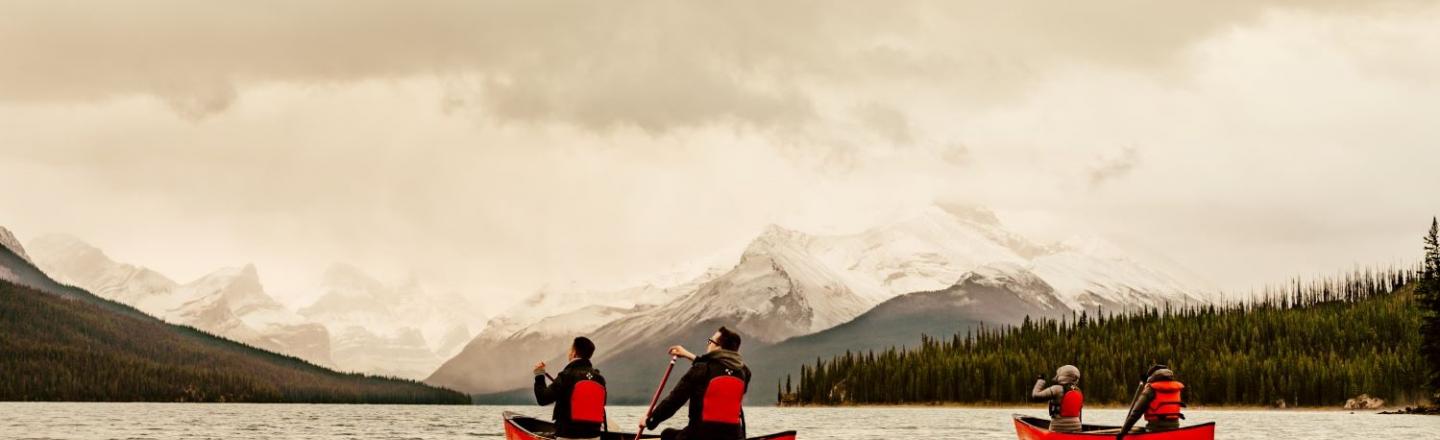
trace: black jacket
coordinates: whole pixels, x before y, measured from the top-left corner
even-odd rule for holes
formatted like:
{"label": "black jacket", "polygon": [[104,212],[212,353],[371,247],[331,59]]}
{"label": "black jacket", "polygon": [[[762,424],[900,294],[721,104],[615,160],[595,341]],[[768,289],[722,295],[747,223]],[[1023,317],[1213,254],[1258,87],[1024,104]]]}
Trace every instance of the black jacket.
{"label": "black jacket", "polygon": [[600,436],[603,427],[599,423],[573,422],[570,416],[570,400],[575,384],[583,380],[593,380],[605,386],[605,380],[598,370],[594,369],[590,361],[585,359],[578,359],[571,362],[555,377],[555,381],[547,386],[544,375],[536,375],[534,389],[537,402],[542,406],[554,403],[553,418],[557,428],[556,436],[570,438],[591,438]]}
{"label": "black jacket", "polygon": [[702,418],[705,392],[712,378],[723,374],[726,369],[736,373],[745,382],[747,391],[752,374],[737,351],[718,350],[713,352],[697,357],[688,371],[679,381],[665,399],[658,404],[646,425],[653,428],[673,416],[679,408],[689,402],[689,422],[681,434],[681,439],[708,440],[730,440],[743,439],[745,426],[703,422]]}

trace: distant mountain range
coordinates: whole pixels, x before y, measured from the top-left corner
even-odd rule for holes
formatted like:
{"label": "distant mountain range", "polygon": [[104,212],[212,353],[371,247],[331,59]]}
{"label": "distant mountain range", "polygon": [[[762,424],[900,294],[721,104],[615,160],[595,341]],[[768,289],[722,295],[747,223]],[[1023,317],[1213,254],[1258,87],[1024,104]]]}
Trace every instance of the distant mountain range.
{"label": "distant mountain range", "polygon": [[[327,271],[319,288],[324,294],[313,304],[296,313],[280,304],[264,288],[255,265],[220,269],[192,282],[181,284],[151,269],[114,261],[101,250],[78,239],[63,235],[46,235],[29,242],[29,258],[47,274],[60,282],[86,289],[102,297],[124,303],[168,322],[188,325],[253,346],[306,359],[316,364],[344,370],[418,379],[432,372],[442,360],[454,354],[472,335],[468,322],[478,321],[472,305],[457,295],[441,296],[428,294],[413,280],[401,286],[387,286],[352,267],[338,264]],[[18,248],[19,241],[8,235],[10,241]]]}
{"label": "distant mountain range", "polygon": [[[54,280],[35,266],[25,250],[6,229],[0,227],[0,335],[0,400],[270,402],[360,403],[470,403],[463,394],[408,381],[334,372],[303,360],[252,347],[185,326],[169,324],[125,304],[100,297],[86,290]],[[232,306],[243,316],[267,312],[272,304],[255,301],[244,279],[253,275],[253,269],[243,269],[177,287],[177,301],[188,305],[176,310],[227,315],[224,319],[203,318],[207,321],[245,325],[227,308],[210,305],[219,301]]]}
{"label": "distant mountain range", "polygon": [[905,220],[848,235],[813,235],[772,225],[752,240],[736,261],[713,267],[698,266],[670,273],[633,287],[606,291],[548,287],[487,322],[476,335],[476,307],[461,296],[431,293],[414,279],[388,285],[349,265],[332,265],[319,284],[320,299],[296,312],[283,307],[265,291],[255,266],[222,269],[184,285],[143,267],[113,261],[100,250],[70,236],[47,236],[33,241],[27,254],[13,235],[0,228],[0,244],[63,283],[81,287],[170,322],[189,325],[248,344],[346,370],[413,378],[499,401],[510,401],[529,385],[531,364],[541,359],[559,367],[571,337],[587,334],[599,344],[598,364],[611,380],[612,402],[640,402],[648,395],[656,365],[664,362],[663,348],[680,343],[698,351],[717,326],[726,325],[745,335],[744,355],[756,371],[756,384],[767,386],[796,371],[800,361],[852,351],[916,344],[922,334],[944,337],[983,325],[1011,325],[1027,317],[1055,317],[1083,311],[1110,310],[1207,301],[1208,286],[1187,277],[1182,270],[1145,259],[1095,237],[1042,244],[1008,229],[987,209],[962,206],[936,206]]}
{"label": "distant mountain range", "polygon": [[553,292],[542,292],[525,303],[532,305],[492,319],[486,330],[425,381],[505,401],[528,382],[530,364],[540,359],[558,365],[571,337],[588,334],[601,347],[596,361],[610,379],[612,400],[636,402],[645,398],[666,347],[679,343],[697,350],[718,325],[728,325],[744,334],[746,361],[757,367],[756,386],[768,386],[805,359],[858,349],[917,343],[921,334],[948,335],[985,323],[1000,325],[1019,322],[1026,316],[1053,316],[1100,308],[1114,310],[1171,303],[1203,302],[1207,286],[1187,279],[1182,271],[1145,263],[1115,246],[1093,238],[1041,244],[1006,229],[989,210],[959,206],[936,206],[913,218],[851,235],[817,236],[773,226],[752,241],[732,267],[695,274],[681,283],[628,289],[632,292],[655,292],[642,302],[618,307],[587,301],[584,294],[558,308],[544,306]]}

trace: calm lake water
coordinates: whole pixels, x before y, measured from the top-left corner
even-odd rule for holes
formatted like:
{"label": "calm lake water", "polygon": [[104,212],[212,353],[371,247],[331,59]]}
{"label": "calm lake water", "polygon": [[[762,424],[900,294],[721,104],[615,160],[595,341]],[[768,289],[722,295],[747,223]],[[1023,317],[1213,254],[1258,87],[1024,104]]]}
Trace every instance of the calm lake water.
{"label": "calm lake water", "polygon": [[[504,410],[548,416],[548,410],[537,407],[193,404],[101,403],[0,403],[0,439],[503,439],[500,416]],[[798,430],[801,439],[1016,439],[1010,415],[1017,412],[1042,416],[1045,410],[1039,406],[1014,409],[928,408],[747,408],[751,435],[789,429]],[[1297,439],[1440,439],[1440,417],[1387,415],[1331,411],[1190,411],[1191,422],[1218,421],[1218,438],[1266,440]],[[631,426],[645,410],[640,407],[611,407],[612,418]],[[1121,420],[1122,410],[1087,410],[1087,421],[1101,423]]]}

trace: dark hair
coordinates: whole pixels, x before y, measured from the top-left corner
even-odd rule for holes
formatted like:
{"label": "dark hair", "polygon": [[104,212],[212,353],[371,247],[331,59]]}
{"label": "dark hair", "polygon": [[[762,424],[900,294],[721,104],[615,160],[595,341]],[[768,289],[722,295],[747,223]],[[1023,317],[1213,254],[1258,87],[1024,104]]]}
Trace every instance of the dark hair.
{"label": "dark hair", "polygon": [[717,341],[716,341],[721,348],[733,351],[738,351],[741,345],[742,340],[740,335],[729,329],[723,326],[718,329],[719,337]]}
{"label": "dark hair", "polygon": [[593,342],[589,339],[585,337],[576,337],[572,343],[572,347],[579,359],[590,359],[594,353],[596,348]]}

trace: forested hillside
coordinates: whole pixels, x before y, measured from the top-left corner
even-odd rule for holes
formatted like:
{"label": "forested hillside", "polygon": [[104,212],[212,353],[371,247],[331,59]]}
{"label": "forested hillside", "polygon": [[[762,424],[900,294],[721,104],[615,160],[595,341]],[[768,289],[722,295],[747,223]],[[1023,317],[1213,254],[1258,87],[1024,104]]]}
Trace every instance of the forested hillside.
{"label": "forested hillside", "polygon": [[416,382],[333,372],[295,358],[259,350],[189,328],[118,314],[86,302],[60,297],[0,280],[0,364],[0,401],[50,400],[81,401],[323,402],[328,403],[469,403],[469,398],[457,392],[430,387]]}
{"label": "forested hillside", "polygon": [[942,338],[918,336],[918,346],[863,353],[850,353],[804,366],[796,388],[787,381],[780,384],[779,397],[783,403],[819,404],[978,403],[1025,403],[1037,374],[1050,378],[1058,365],[1074,364],[1082,370],[1081,388],[1089,402],[1128,403],[1141,374],[1153,363],[1170,364],[1187,386],[1185,396],[1190,405],[1221,404],[1268,405],[1333,406],[1364,392],[1397,404],[1422,400],[1428,368],[1419,352],[1421,315],[1414,302],[1414,272],[1407,270],[1365,271],[1309,284],[1299,282],[1267,292],[1259,299],[1231,305],[1152,309],[1142,313],[1081,315],[1062,320],[1027,320],[1020,326],[982,329],[973,333]]}
{"label": "forested hillside", "polygon": [[455,391],[433,387],[412,381],[334,372],[293,357],[276,354],[217,337],[189,327],[168,324],[123,305],[108,301],[76,288],[59,285],[10,250],[0,246],[0,274],[41,288],[29,287],[0,279],[0,401],[144,401],[366,403],[469,403],[469,397]]}

